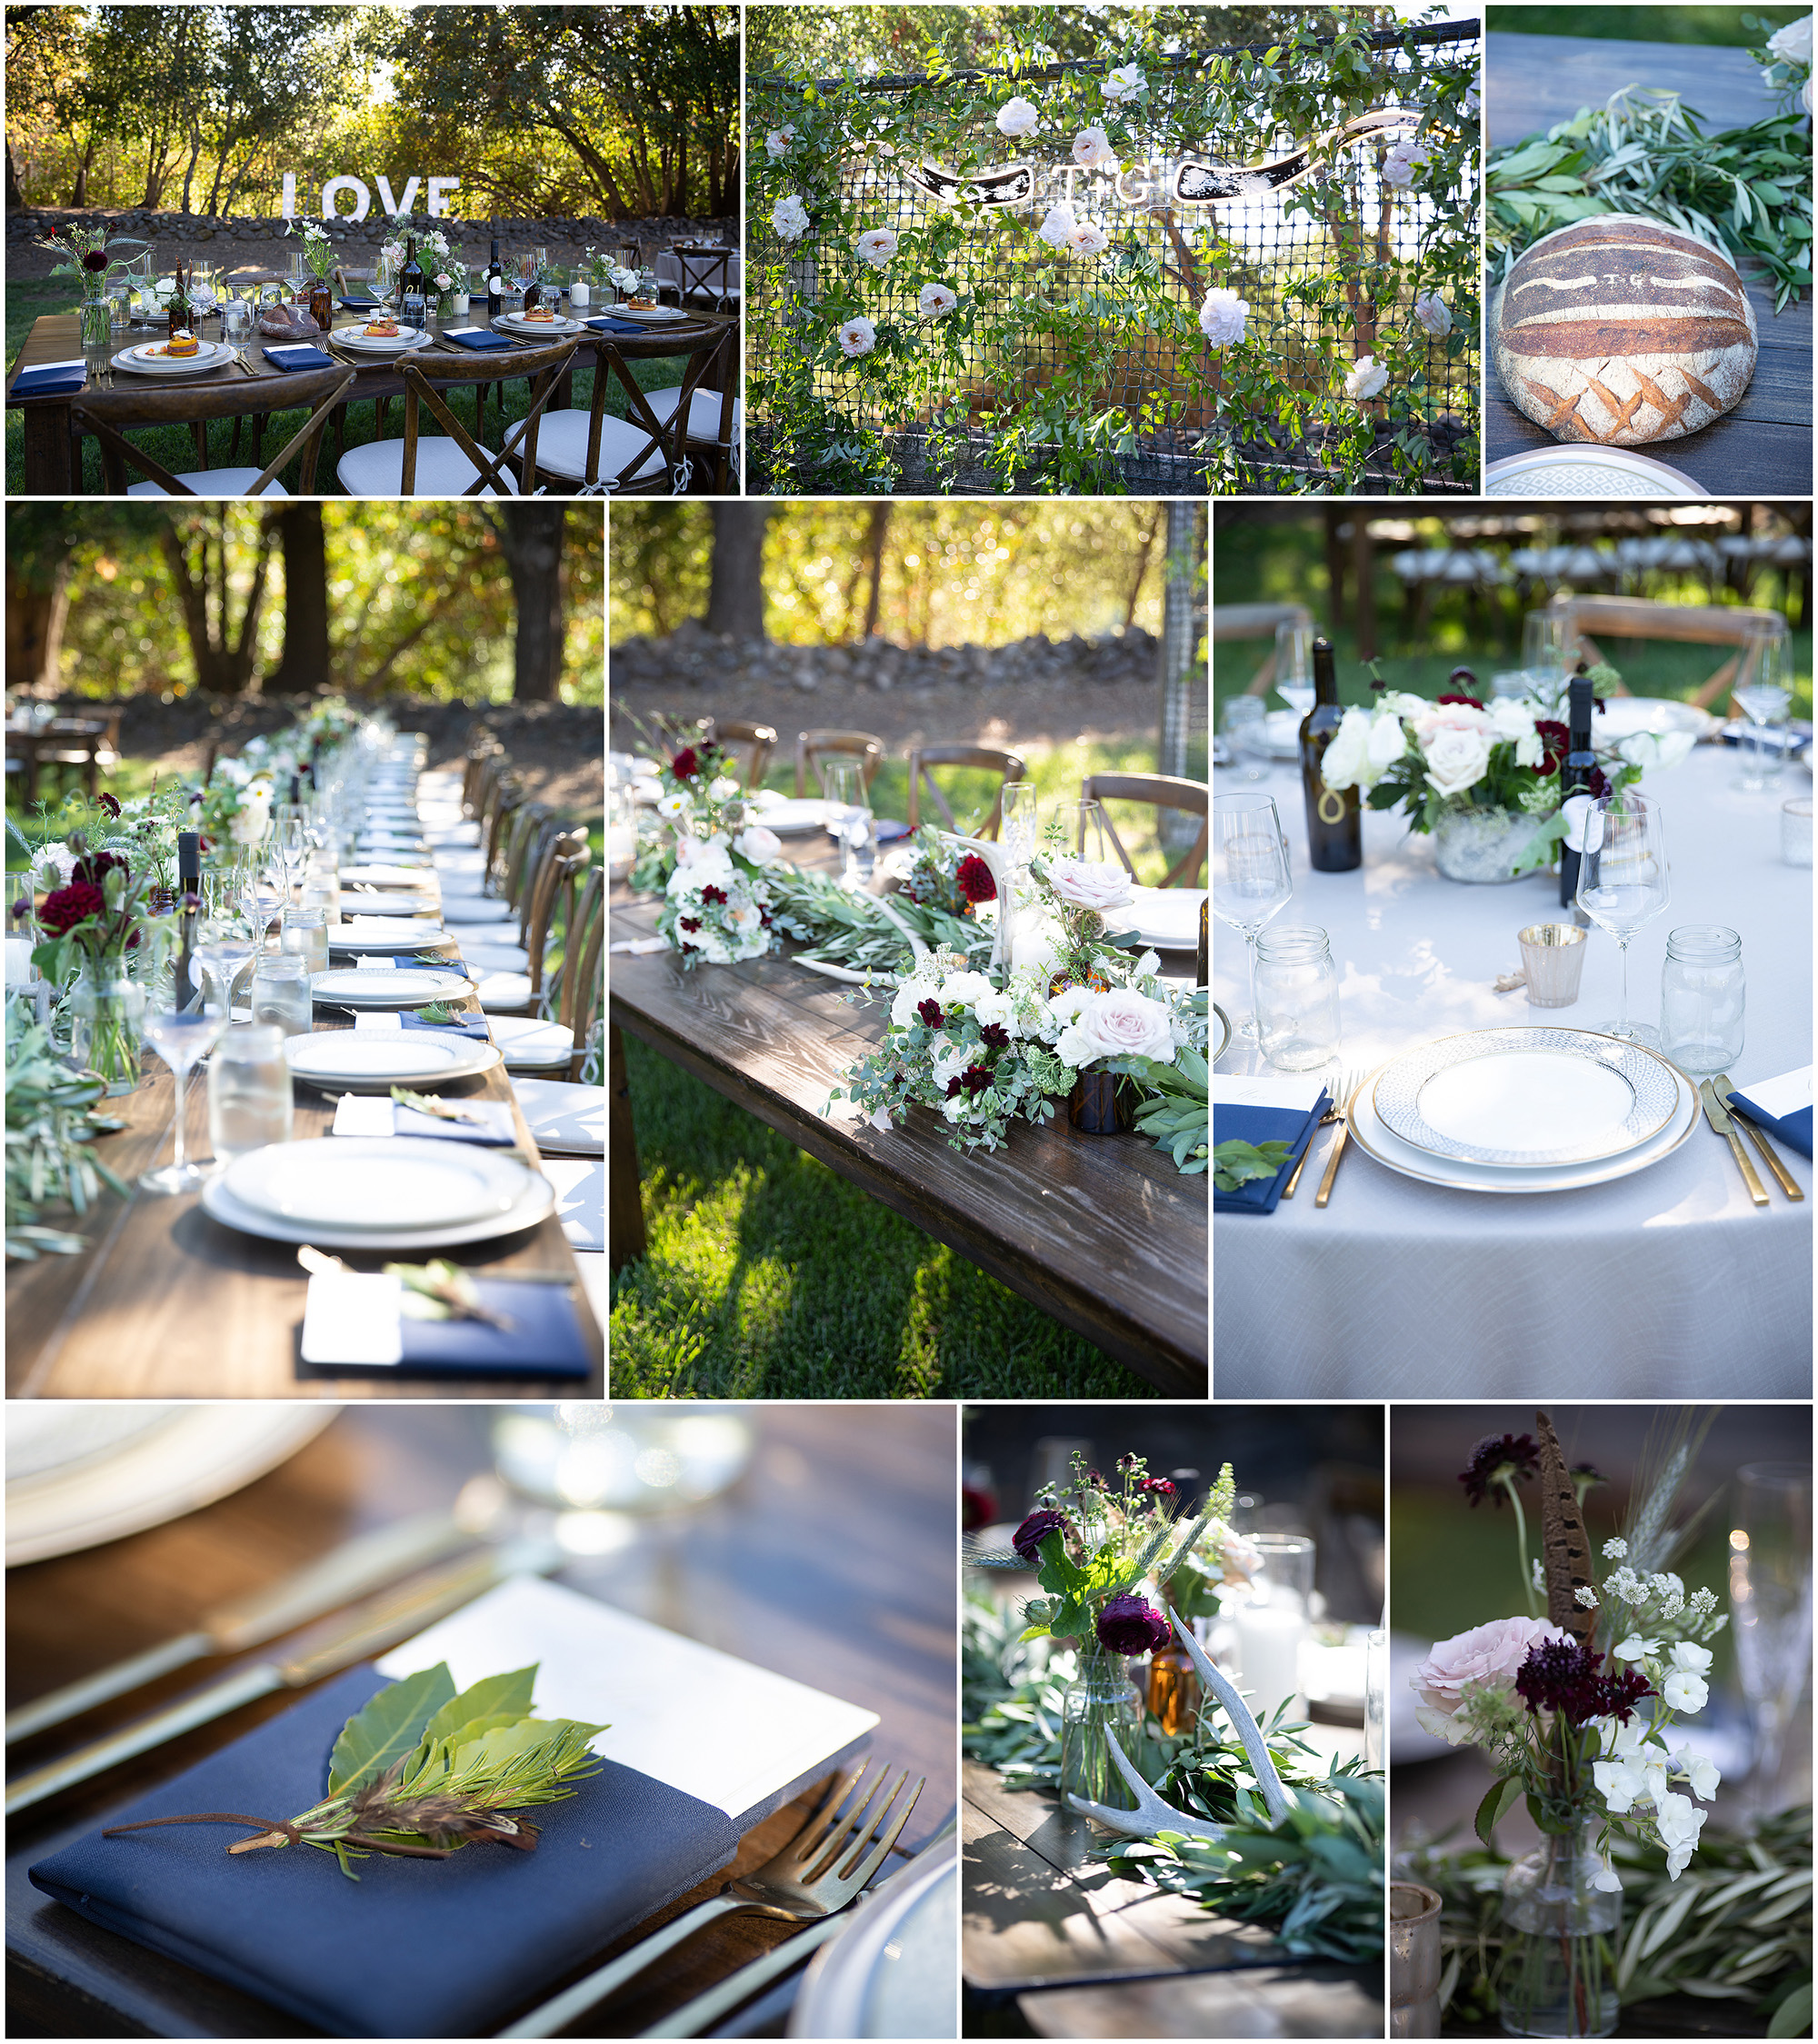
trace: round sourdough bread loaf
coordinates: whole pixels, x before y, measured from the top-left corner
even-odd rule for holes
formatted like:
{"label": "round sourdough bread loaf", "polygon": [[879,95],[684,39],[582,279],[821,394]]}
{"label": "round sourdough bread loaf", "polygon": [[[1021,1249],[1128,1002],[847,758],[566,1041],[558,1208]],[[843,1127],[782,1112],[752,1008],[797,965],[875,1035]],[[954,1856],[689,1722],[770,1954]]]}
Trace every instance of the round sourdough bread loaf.
{"label": "round sourdough bread loaf", "polygon": [[1513,264],[1503,288],[1493,356],[1505,390],[1520,410],[1560,440],[1633,446],[1683,436],[1698,430],[1736,404],[1748,386],[1757,357],[1757,325],[1738,272],[1724,255],[1688,235],[1639,216],[1599,215],[1555,231],[1534,243]]}

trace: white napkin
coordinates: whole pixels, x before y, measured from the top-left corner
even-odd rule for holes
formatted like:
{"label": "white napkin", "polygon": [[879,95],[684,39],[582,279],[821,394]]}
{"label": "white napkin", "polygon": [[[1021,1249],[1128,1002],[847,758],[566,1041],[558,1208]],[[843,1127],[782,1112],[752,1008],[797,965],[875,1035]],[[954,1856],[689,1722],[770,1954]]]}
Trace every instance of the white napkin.
{"label": "white napkin", "polygon": [[670,948],[666,939],[654,937],[630,941],[613,942],[608,945],[609,952],[640,955],[654,953]]}
{"label": "white napkin", "polygon": [[1264,1107],[1311,1113],[1326,1087],[1324,1076],[1244,1076],[1215,1072],[1212,1073],[1210,1098],[1212,1105]]}

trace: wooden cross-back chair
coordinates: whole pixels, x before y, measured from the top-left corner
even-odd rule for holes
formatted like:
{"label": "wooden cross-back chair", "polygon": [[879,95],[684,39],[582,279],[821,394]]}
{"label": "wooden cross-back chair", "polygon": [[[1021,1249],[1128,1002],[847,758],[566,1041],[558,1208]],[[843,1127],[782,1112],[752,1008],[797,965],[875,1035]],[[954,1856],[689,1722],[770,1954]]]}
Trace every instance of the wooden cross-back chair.
{"label": "wooden cross-back chair", "polygon": [[[543,418],[562,378],[569,372],[578,343],[571,339],[510,356],[511,378],[524,377],[530,384],[530,405],[524,418],[514,424],[500,453],[493,454],[476,441],[444,400],[442,388],[474,383],[476,364],[463,351],[419,351],[400,357],[394,366],[405,384],[403,440],[383,440],[349,450],[338,464],[337,477],[350,495],[415,497],[421,483],[426,496],[513,496],[519,493],[512,472],[522,456],[533,464]],[[425,409],[441,434],[425,434],[422,421]],[[465,462],[455,462],[450,444]]]}
{"label": "wooden cross-back chair", "polygon": [[[707,334],[686,356],[674,409],[665,418],[655,410],[609,334],[594,332],[595,364],[591,404],[586,410],[570,409],[550,414],[537,434],[526,436],[516,424],[504,436],[505,452],[518,465],[524,494],[541,489],[584,494],[682,494],[690,475],[685,445],[694,394],[717,368],[731,381],[730,356],[737,328],[730,324]],[[626,415],[618,418],[605,409],[606,395],[615,386],[623,394]]]}
{"label": "wooden cross-back chair", "polygon": [[704,735],[738,759],[741,770],[738,777],[748,793],[762,787],[771,755],[779,741],[775,727],[746,720],[709,718],[703,721],[707,728]]}
{"label": "wooden cross-back chair", "polygon": [[591,849],[584,834],[558,827],[542,837],[540,856],[531,880],[529,910],[524,925],[524,947],[527,952],[531,1012],[536,1011],[542,993],[544,960],[555,902],[571,884],[574,877],[591,860]]}
{"label": "wooden cross-back chair", "polygon": [[859,763],[864,785],[868,790],[884,756],[884,742],[874,734],[859,731],[817,728],[800,733],[796,743],[794,792],[798,800],[807,793],[807,772],[812,765],[818,780],[821,761],[824,758],[849,756]]}
{"label": "wooden cross-back chair", "polygon": [[[276,477],[300,454],[299,494],[315,492],[316,464],[323,430],[355,380],[354,369],[339,367],[265,379],[282,392],[285,407],[307,406],[309,414],[298,431],[263,469],[245,467],[209,471],[206,466],[206,428],[214,419],[240,419],[245,412],[246,382],[238,376],[222,384],[84,391],[70,402],[72,428],[93,434],[100,446],[105,494],[185,497],[287,496]],[[174,424],[194,426],[200,467],[177,475],[124,436],[131,429]],[[146,481],[128,486],[127,467],[141,471]]]}
{"label": "wooden cross-back chair", "polygon": [[[1159,774],[1112,773],[1086,776],[1080,784],[1082,801],[1128,801],[1198,814],[1203,820],[1198,835],[1189,851],[1166,872],[1163,886],[1193,885],[1209,851],[1209,786],[1184,778]],[[1134,878],[1135,868],[1116,831],[1108,809],[1103,812],[1105,831],[1122,865]]]}
{"label": "wooden cross-back chair", "polygon": [[558,1022],[571,1030],[574,1045],[566,1072],[570,1082],[578,1082],[582,1078],[589,1037],[599,1019],[604,993],[603,950],[606,920],[604,912],[605,870],[594,864],[571,914],[565,935]]}
{"label": "wooden cross-back chair", "polygon": [[[1683,605],[1648,599],[1577,595],[1554,597],[1547,608],[1563,618],[1567,652],[1574,645],[1593,663],[1604,658],[1592,633],[1613,639],[1653,640],[1732,646],[1737,648],[1689,699],[1699,708],[1709,710],[1736,683],[1743,649],[1753,640],[1785,633],[1786,619],[1774,610],[1727,605]],[[1625,683],[1614,692],[1622,696],[1632,693]]]}
{"label": "wooden cross-back chair", "polygon": [[479,813],[487,762],[504,756],[504,751],[494,734],[484,725],[476,725],[471,734],[464,764],[461,801],[464,814],[472,818]]}
{"label": "wooden cross-back chair", "polygon": [[1024,777],[1026,767],[1021,756],[1003,748],[961,743],[916,747],[908,752],[909,783],[907,822],[912,832],[919,826],[921,788],[924,783],[948,831],[958,831],[953,813],[930,769],[939,766],[981,769],[999,774],[999,785],[986,821],[972,834],[995,840],[1001,829],[1004,784]]}

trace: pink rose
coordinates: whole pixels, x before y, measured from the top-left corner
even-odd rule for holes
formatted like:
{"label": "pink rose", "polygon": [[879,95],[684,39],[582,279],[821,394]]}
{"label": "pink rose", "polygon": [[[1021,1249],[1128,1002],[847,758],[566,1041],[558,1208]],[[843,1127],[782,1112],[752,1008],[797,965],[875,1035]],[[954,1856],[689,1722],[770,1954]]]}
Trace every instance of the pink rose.
{"label": "pink rose", "polygon": [[1077,1062],[1084,1064],[1101,1057],[1138,1056],[1166,1063],[1174,1062],[1175,1052],[1169,1012],[1164,1004],[1126,988],[1090,995],[1081,1006],[1073,1028],[1078,1046],[1087,1054]]}
{"label": "pink rose", "polygon": [[1424,1706],[1417,1714],[1423,1728],[1454,1744],[1468,1737],[1463,1726],[1451,1724],[1471,1686],[1506,1691],[1532,1648],[1540,1641],[1565,1641],[1570,1636],[1546,1621],[1523,1616],[1487,1622],[1434,1645],[1411,1680]]}
{"label": "pink rose", "polygon": [[1132,899],[1130,876],[1118,864],[1094,862],[1070,857],[1054,858],[1049,868],[1051,882],[1056,894],[1069,905],[1102,911],[1128,904]]}

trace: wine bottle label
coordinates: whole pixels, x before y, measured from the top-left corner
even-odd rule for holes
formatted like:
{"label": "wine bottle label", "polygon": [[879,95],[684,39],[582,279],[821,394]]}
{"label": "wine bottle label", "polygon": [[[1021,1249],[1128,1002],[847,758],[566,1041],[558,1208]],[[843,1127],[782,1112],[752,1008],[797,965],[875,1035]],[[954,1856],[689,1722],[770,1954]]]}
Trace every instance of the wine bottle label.
{"label": "wine bottle label", "polygon": [[1338,824],[1345,819],[1345,805],[1343,794],[1328,788],[1322,791],[1317,804],[1317,813],[1321,821],[1328,824]]}

